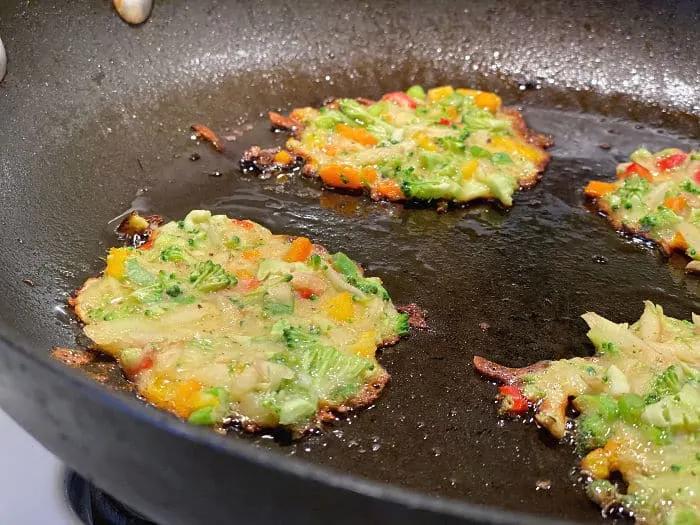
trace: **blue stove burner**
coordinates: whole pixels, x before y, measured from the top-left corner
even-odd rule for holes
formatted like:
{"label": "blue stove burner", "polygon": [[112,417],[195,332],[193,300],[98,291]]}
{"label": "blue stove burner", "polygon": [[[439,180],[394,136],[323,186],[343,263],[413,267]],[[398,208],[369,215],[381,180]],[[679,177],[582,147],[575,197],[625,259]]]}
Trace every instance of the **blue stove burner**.
{"label": "blue stove burner", "polygon": [[69,471],[66,477],[66,489],[69,502],[74,512],[85,525],[157,525],[116,500],[73,471]]}

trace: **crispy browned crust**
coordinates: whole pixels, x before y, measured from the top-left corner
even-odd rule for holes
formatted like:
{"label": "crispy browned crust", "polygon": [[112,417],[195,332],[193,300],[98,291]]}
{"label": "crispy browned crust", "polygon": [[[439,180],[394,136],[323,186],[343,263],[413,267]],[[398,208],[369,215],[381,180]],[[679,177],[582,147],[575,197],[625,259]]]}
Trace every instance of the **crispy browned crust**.
{"label": "crispy browned crust", "polygon": [[276,129],[290,132],[295,133],[303,127],[303,123],[299,120],[291,116],[285,116],[275,112],[270,111],[268,114],[271,125],[273,129]]}
{"label": "crispy browned crust", "polygon": [[409,317],[409,325],[414,328],[424,329],[428,327],[426,320],[426,311],[421,308],[415,303],[408,303],[410,304],[396,306],[396,310],[401,313],[407,313]]}
{"label": "crispy browned crust", "polygon": [[[291,429],[294,437],[300,437],[323,424],[330,423],[336,421],[341,417],[346,416],[350,413],[367,407],[374,403],[388,383],[390,376],[386,370],[382,369],[380,374],[372,381],[365,385],[357,395],[340,404],[335,405],[325,404],[320,407],[315,418],[308,425]],[[224,425],[224,430],[235,423],[243,430],[250,433],[257,433],[269,430],[276,427],[265,427],[258,424],[245,420],[231,420]]]}
{"label": "crispy browned crust", "polygon": [[78,368],[82,367],[93,362],[96,357],[96,353],[85,350],[70,348],[55,347],[51,352],[51,356],[55,359],[71,367]]}
{"label": "crispy browned crust", "polygon": [[[621,221],[615,217],[609,204],[605,201],[601,199],[592,199],[595,206],[600,213],[612,224],[615,229],[632,236],[640,238],[655,244],[666,257],[669,257],[674,251],[670,244],[663,240],[659,241],[648,236],[646,232],[638,228],[634,228],[627,225],[623,225]],[[677,250],[681,252],[685,250]]]}
{"label": "crispy browned crust", "polygon": [[476,369],[482,374],[489,378],[505,383],[513,383],[520,377],[526,374],[537,372],[545,369],[550,366],[550,361],[541,361],[522,368],[511,368],[496,363],[479,356],[474,356],[473,363]]}
{"label": "crispy browned crust", "polygon": [[239,164],[242,170],[246,172],[253,170],[263,172],[268,170],[275,165],[274,156],[281,151],[281,148],[274,148],[264,149],[257,146],[252,146],[244,151],[240,159]]}
{"label": "crispy browned crust", "polygon": [[[142,216],[136,211],[132,211],[129,215],[124,218],[115,231],[124,238],[130,245],[138,246],[146,242],[150,236],[163,222],[163,218],[159,215],[154,215]],[[136,227],[133,218],[141,217],[146,220],[148,226],[142,227]]]}
{"label": "crispy browned crust", "polygon": [[371,405],[379,396],[390,379],[389,373],[382,369],[381,373],[371,382],[365,385],[361,391],[355,396],[338,405],[326,405],[321,407],[316,418],[318,423],[325,423],[333,421],[340,415],[344,415],[348,413]]}
{"label": "crispy browned crust", "polygon": [[502,113],[509,117],[513,125],[513,129],[518,136],[532,146],[540,150],[543,156],[536,166],[536,172],[529,176],[518,181],[521,189],[529,188],[536,184],[542,177],[543,173],[552,158],[545,150],[554,145],[553,137],[547,135],[541,134],[529,128],[528,127],[520,111],[514,108],[505,107],[501,109]]}
{"label": "crispy browned crust", "polygon": [[[281,149],[263,149],[257,146],[250,147],[244,152],[240,160],[240,166],[243,171],[257,170],[261,172],[288,169],[301,163],[301,172],[303,176],[314,177],[318,176],[318,165],[304,150],[295,147],[288,142],[285,149],[293,155],[293,159],[285,165],[274,162],[273,157]],[[534,173],[518,181],[520,189],[526,189],[531,187],[539,181],[551,158],[545,150],[554,144],[552,137],[538,133],[528,127],[520,111],[514,108],[501,108],[501,113],[511,120],[515,134],[533,147],[538,149],[542,154],[541,160],[536,164]],[[273,128],[288,131],[296,137],[300,137],[304,129],[303,122],[293,116],[294,112],[287,117],[274,112],[269,112],[270,121]],[[323,107],[331,109],[338,109],[337,97],[329,97],[323,101]],[[386,200],[373,188],[368,195],[374,200]],[[374,104],[375,100],[359,97],[354,100],[364,105]],[[448,209],[449,203],[440,200],[438,204],[438,211],[443,212]]]}

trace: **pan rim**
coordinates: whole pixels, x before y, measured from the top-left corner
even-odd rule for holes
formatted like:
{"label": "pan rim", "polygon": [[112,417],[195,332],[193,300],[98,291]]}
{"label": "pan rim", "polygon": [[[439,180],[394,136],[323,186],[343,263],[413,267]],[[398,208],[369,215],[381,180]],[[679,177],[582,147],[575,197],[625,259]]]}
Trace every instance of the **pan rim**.
{"label": "pan rim", "polygon": [[[103,406],[122,411],[144,424],[151,425],[194,443],[211,448],[220,453],[231,454],[251,463],[301,479],[309,479],[337,490],[352,492],[362,497],[401,506],[413,510],[420,510],[482,523],[514,525],[532,524],[543,525],[572,525],[581,522],[553,519],[542,515],[501,509],[497,507],[468,502],[453,498],[443,498],[392,484],[372,480],[293,457],[274,454],[237,439],[217,434],[208,429],[196,427],[167,415],[158,409],[128,396],[118,397],[88,377],[52,359],[39,356],[31,351],[25,336],[15,333],[17,340],[9,339],[6,329],[0,336],[0,350],[7,350],[19,353],[53,375],[55,379],[84,391],[89,389],[91,399]],[[39,440],[30,433],[33,439]]]}

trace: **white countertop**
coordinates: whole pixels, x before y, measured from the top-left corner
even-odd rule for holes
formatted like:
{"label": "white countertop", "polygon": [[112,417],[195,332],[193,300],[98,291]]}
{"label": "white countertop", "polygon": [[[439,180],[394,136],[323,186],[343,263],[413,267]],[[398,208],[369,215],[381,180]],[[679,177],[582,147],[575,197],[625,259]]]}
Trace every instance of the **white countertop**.
{"label": "white countertop", "polygon": [[68,506],[64,484],[65,468],[60,461],[45,449],[0,409],[0,524],[13,525],[80,525],[79,521]]}

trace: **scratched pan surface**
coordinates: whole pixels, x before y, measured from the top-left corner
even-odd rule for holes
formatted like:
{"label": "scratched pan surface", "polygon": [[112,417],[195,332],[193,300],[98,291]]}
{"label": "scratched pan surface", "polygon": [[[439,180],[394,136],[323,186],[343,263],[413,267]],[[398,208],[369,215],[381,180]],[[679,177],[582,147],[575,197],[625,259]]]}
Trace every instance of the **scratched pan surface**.
{"label": "scratched pan surface", "polygon": [[[1,226],[0,404],[43,444],[97,484],[160,523],[313,523],[331,519],[336,523],[541,523],[545,518],[587,522],[601,522],[599,511],[582,496],[569,446],[550,441],[532,425],[497,418],[493,386],[477,376],[470,363],[476,353],[517,367],[538,360],[589,354],[581,314],[592,309],[619,322],[638,318],[645,298],[661,303],[670,314],[685,318],[698,309],[698,279],[683,274],[683,258],[663,259],[653,248],[618,235],[585,206],[581,188],[592,178],[610,177],[616,164],[637,147],[698,147],[700,121],[698,68],[700,11],[695,2],[570,5],[566,2],[439,3],[335,3],[157,2],[150,22],[134,29],[118,21],[105,2],[84,0],[51,6],[31,1],[0,4],[0,32],[10,57],[8,76],[0,86]],[[278,232],[308,236],[332,249],[346,251],[384,281],[398,304],[415,301],[428,311],[430,327],[381,354],[393,381],[374,407],[294,444],[235,434],[224,437],[185,424],[142,404],[112,382],[104,386],[48,358],[54,345],[76,345],[76,328],[63,306],[68,293],[103,266],[99,259],[115,241],[110,220],[132,207],[172,219],[198,207],[254,220]],[[234,159],[247,145],[280,143],[261,118],[264,111],[318,103],[328,95],[374,96],[415,83],[435,85],[446,82],[498,90],[508,104],[522,105],[531,127],[555,135],[554,157],[541,185],[517,196],[510,212],[482,203],[438,215],[431,209],[372,203],[360,197],[323,191],[314,181],[266,179],[240,174]],[[227,142],[224,156],[190,140],[187,128],[201,121],[236,140]],[[551,489],[535,490],[545,480]]]}

